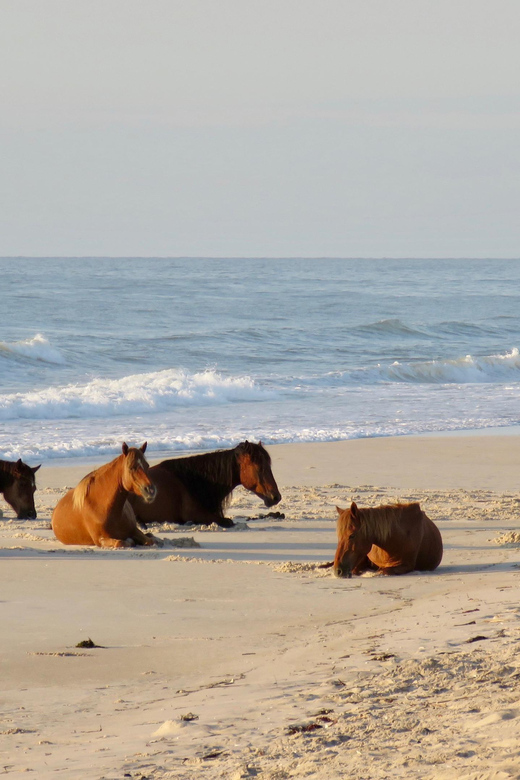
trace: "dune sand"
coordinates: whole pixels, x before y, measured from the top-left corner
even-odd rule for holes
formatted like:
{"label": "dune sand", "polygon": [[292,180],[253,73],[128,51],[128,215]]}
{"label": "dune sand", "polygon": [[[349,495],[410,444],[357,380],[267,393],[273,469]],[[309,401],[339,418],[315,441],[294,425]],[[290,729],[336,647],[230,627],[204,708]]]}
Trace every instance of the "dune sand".
{"label": "dune sand", "polygon": [[[270,778],[463,778],[475,780],[519,778],[520,674],[520,545],[520,436],[474,435],[380,439],[269,448],[283,501],[277,508],[286,519],[258,518],[267,512],[256,497],[237,489],[229,513],[239,524],[230,530],[169,526],[153,530],[166,540],[166,547],[112,551],[61,546],[49,528],[51,509],[67,487],[75,484],[90,468],[42,468],[38,474],[37,521],[17,521],[5,503],[0,528],[1,625],[0,774],[52,778]],[[444,560],[436,572],[395,577],[365,576],[342,581],[315,565],[332,559],[335,548],[335,504],[346,505],[354,498],[361,506],[416,499],[440,528],[445,544]],[[98,648],[76,647],[91,638]]]}

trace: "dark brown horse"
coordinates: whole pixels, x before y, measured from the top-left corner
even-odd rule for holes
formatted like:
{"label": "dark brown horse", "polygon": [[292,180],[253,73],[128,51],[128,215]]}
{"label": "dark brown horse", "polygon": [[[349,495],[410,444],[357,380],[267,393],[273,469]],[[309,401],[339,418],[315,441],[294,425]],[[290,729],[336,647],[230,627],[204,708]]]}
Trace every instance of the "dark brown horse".
{"label": "dark brown horse", "polygon": [[155,498],[156,490],[148,475],[149,466],[144,457],[146,443],[139,449],[129,447],[123,442],[122,454],[112,461],[87,475],[76,487],[68,492],[57,504],[52,515],[52,527],[58,540],[65,544],[92,545],[115,548],[137,545],[152,545],[156,540],[150,535],[145,534],[137,527],[135,515],[126,499],[131,492],[141,495],[145,501],[150,502]]}
{"label": "dark brown horse", "polygon": [[36,489],[35,474],[41,466],[32,468],[20,459],[16,462],[12,462],[0,460],[0,493],[2,493],[6,502],[12,507],[17,514],[17,519],[34,519],[37,515],[34,502],[34,494]]}
{"label": "dark brown horse", "polygon": [[359,509],[353,501],[349,510],[336,507],[339,515],[337,525],[338,543],[334,564],[334,573],[339,577],[350,577],[370,569],[376,570],[385,575],[395,575],[407,573],[416,570],[434,570],[441,563],[443,552],[442,539],[439,530],[421,509],[419,503],[399,504]]}
{"label": "dark brown horse", "polygon": [[234,525],[233,521],[224,517],[226,504],[234,488],[241,484],[262,499],[268,508],[276,504],[282,499],[271,469],[271,458],[261,443],[256,444],[245,441],[233,448],[194,456],[166,460],[150,468],[150,476],[157,488],[157,497],[153,504],[147,505],[137,495],[129,497],[139,522],[145,525],[155,522],[210,524],[214,522],[223,527],[230,527]]}

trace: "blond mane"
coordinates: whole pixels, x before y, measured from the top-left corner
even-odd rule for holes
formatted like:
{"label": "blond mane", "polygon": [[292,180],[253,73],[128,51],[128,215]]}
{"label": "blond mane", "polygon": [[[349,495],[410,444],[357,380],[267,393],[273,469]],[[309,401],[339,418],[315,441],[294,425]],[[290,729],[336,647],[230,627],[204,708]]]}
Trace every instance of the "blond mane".
{"label": "blond mane", "polygon": [[106,471],[108,471],[121,456],[106,464],[103,465],[86,475],[78,484],[74,489],[72,495],[73,508],[76,510],[82,510],[88,497],[92,484],[96,478],[103,476]]}

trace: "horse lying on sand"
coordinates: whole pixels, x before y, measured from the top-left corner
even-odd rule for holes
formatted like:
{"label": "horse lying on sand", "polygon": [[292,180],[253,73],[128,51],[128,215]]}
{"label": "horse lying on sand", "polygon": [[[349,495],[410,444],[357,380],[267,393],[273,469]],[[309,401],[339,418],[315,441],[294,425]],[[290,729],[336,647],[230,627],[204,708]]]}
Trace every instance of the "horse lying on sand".
{"label": "horse lying on sand", "polygon": [[436,569],[442,560],[443,548],[441,534],[436,526],[421,509],[419,503],[399,504],[359,509],[354,501],[349,509],[336,508],[339,515],[337,525],[338,543],[334,563],[334,573],[339,577],[350,577],[368,570],[376,570],[383,575],[398,575],[416,570],[423,571]]}
{"label": "horse lying on sand", "polygon": [[35,474],[41,466],[30,467],[20,459],[16,462],[0,460],[0,493],[2,493],[5,500],[14,510],[17,514],[17,519],[35,519],[37,515],[34,502],[34,494],[36,489]]}
{"label": "horse lying on sand", "polygon": [[128,496],[138,521],[144,525],[157,522],[209,524],[214,522],[223,527],[230,527],[234,525],[233,521],[224,517],[226,503],[235,487],[241,484],[261,498],[268,508],[276,504],[282,499],[271,469],[271,458],[261,443],[256,444],[245,441],[233,448],[194,456],[166,460],[150,468],[150,476],[157,489],[157,499],[149,505],[136,495]]}
{"label": "horse lying on sand", "polygon": [[140,495],[145,502],[152,502],[156,495],[156,489],[148,476],[149,466],[144,457],[146,441],[141,448],[129,448],[125,442],[122,446],[122,454],[109,463],[88,474],[57,503],[52,515],[52,528],[58,540],[65,544],[90,545],[114,548],[138,545],[152,545],[156,541],[151,534],[145,534],[138,528],[133,510],[126,500],[130,494]]}

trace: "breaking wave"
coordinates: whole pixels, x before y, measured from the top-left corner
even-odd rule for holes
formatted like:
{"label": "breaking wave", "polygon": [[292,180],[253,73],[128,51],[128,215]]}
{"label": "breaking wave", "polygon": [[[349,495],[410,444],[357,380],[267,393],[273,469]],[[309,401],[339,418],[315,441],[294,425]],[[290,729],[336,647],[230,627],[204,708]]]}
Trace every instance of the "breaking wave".
{"label": "breaking wave", "polygon": [[514,348],[509,353],[477,357],[469,355],[456,359],[409,362],[402,362],[396,361],[387,366],[379,365],[373,368],[363,369],[347,373],[350,380],[362,384],[377,384],[383,382],[430,384],[503,383],[520,381],[520,354],[518,349]]}
{"label": "breaking wave", "polygon": [[9,343],[0,341],[0,356],[22,359],[27,359],[30,361],[38,361],[51,364],[64,365],[66,361],[62,354],[56,348],[52,347],[48,340],[42,334],[38,333],[32,338],[17,342]]}
{"label": "breaking wave", "polygon": [[271,391],[258,387],[250,376],[226,377],[213,370],[194,373],[173,369],[169,369],[152,373],[127,376],[119,379],[96,379],[84,384],[72,384],[62,387],[51,387],[36,391],[0,395],[0,420],[25,419],[60,419],[106,417],[117,417],[123,415],[138,415],[171,411],[177,407],[217,405],[240,401],[244,402],[262,400],[273,396]]}

